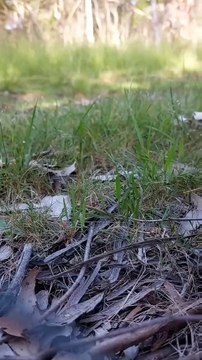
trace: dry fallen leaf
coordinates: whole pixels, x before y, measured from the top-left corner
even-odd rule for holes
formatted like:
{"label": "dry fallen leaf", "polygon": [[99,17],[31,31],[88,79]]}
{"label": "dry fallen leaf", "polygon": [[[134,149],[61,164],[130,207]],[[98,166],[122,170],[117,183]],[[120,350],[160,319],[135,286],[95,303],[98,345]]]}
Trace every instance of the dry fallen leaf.
{"label": "dry fallen leaf", "polygon": [[103,292],[93,296],[93,297],[78,304],[76,304],[70,307],[64,307],[58,315],[58,320],[66,323],[67,324],[72,324],[76,319],[82,315],[91,311],[102,301],[104,294],[104,292]]}
{"label": "dry fallen leaf", "polygon": [[[36,210],[38,212],[48,212],[50,216],[50,218],[57,218],[61,216],[65,220],[70,218],[71,212],[71,200],[69,195],[65,195],[59,194],[61,195],[47,196],[46,196],[37,203],[33,203],[32,205],[32,209]],[[9,212],[18,211],[25,211],[29,210],[30,206],[29,205],[24,203],[19,203],[21,204],[12,205],[5,208],[0,208],[0,212],[6,212],[11,211]]]}
{"label": "dry fallen leaf", "polygon": [[178,118],[178,120],[182,122],[186,122],[190,120],[187,116],[183,115],[179,115]]}
{"label": "dry fallen leaf", "polygon": [[194,112],[193,112],[192,116],[180,115],[178,116],[178,120],[182,122],[192,122],[194,120],[198,122],[202,121],[202,112],[198,112],[196,111]]}
{"label": "dry fallen leaf", "polygon": [[184,164],[179,162],[174,162],[172,168],[173,168],[173,172],[176,176],[180,174],[192,174],[197,172],[198,171],[195,167],[187,165],[188,164]]}
{"label": "dry fallen leaf", "polygon": [[[92,180],[100,181],[104,182],[108,181],[108,182],[116,180],[117,174],[114,169],[105,174],[101,174],[97,173],[92,176],[91,177]],[[124,169],[121,169],[118,171],[118,175],[125,179],[129,177],[129,176],[133,174],[135,178],[139,178],[138,172],[129,171]]]}
{"label": "dry fallen leaf", "polygon": [[25,340],[27,339],[19,338],[11,338],[9,341],[9,346],[14,352],[16,354],[21,357],[28,358],[31,356],[37,355],[38,349],[36,343]]}
{"label": "dry fallen leaf", "polygon": [[35,269],[30,270],[28,274],[23,282],[21,290],[17,298],[16,305],[17,308],[22,308],[24,313],[30,316],[34,314],[35,310],[36,310],[37,300],[35,293],[35,290],[36,278],[40,270],[37,268],[33,268]]}
{"label": "dry fallen leaf", "polygon": [[51,166],[47,166],[41,165],[38,161],[34,160],[33,160],[31,161],[30,161],[29,165],[34,168],[38,168],[43,171],[43,172],[47,174],[48,173],[54,174],[58,176],[70,176],[74,171],[75,173],[76,169],[75,163],[72,164],[63,168],[58,170],[54,170]]}
{"label": "dry fallen leaf", "polygon": [[36,204],[35,208],[37,208],[40,210],[49,210],[50,215],[52,218],[56,218],[61,216],[62,215],[63,215],[63,219],[69,219],[71,214],[71,203],[70,196],[68,195],[55,195],[53,196],[45,196],[40,202],[38,206]]}
{"label": "dry fallen leaf", "polygon": [[4,245],[0,247],[0,261],[4,261],[8,259],[12,256],[13,252],[11,247],[8,245]]}
{"label": "dry fallen leaf", "polygon": [[134,345],[132,346],[131,346],[125,349],[123,352],[125,356],[125,360],[134,360],[137,356],[139,350],[139,346]]}
{"label": "dry fallen leaf", "polygon": [[198,195],[193,193],[191,196],[192,203],[193,203],[195,208],[192,210],[191,210],[186,214],[185,219],[187,219],[187,221],[182,221],[178,231],[179,231],[179,234],[186,236],[190,235],[191,232],[199,228],[202,223],[202,197]]}
{"label": "dry fallen leaf", "polygon": [[193,119],[197,121],[202,121],[202,112],[199,112],[195,111],[192,116],[193,116]]}
{"label": "dry fallen leaf", "polygon": [[15,356],[15,355],[14,351],[12,351],[9,345],[4,343],[5,344],[1,344],[0,347],[0,356],[1,358],[5,358],[6,359],[8,357]]}
{"label": "dry fallen leaf", "polygon": [[45,311],[48,307],[49,301],[49,292],[46,290],[43,290],[39,291],[36,295],[37,300],[37,304],[39,308],[41,311]]}
{"label": "dry fallen leaf", "polygon": [[[141,247],[139,248],[138,249],[137,256],[140,261],[144,264],[147,265],[148,260],[147,257],[146,247]],[[144,231],[144,225],[143,222],[140,226],[140,231],[138,237],[138,241],[140,242],[144,241],[144,235],[143,237]]]}
{"label": "dry fallen leaf", "polygon": [[95,175],[94,175],[90,178],[93,180],[105,182],[106,181],[115,181],[116,177],[116,174],[114,172],[110,171],[105,174]]}

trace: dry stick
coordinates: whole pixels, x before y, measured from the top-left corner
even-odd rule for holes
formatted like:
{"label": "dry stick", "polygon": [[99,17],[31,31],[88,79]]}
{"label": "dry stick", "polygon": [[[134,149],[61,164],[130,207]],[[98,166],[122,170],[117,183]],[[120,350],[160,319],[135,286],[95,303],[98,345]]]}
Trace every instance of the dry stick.
{"label": "dry stick", "polygon": [[[82,244],[87,241],[88,235],[84,235],[84,236],[80,241],[74,242],[68,245],[64,248],[59,250],[52,254],[47,256],[44,260],[44,263],[48,263],[53,261],[70,250]],[[99,233],[99,232],[105,228],[110,225],[111,222],[112,221],[107,219],[100,222],[95,223],[93,237]],[[107,215],[111,216],[111,213],[116,209],[117,205],[116,203],[109,207],[109,208],[106,213]]]}
{"label": "dry stick", "polygon": [[138,360],[159,360],[168,359],[168,356],[170,356],[177,353],[177,351],[170,345],[167,346],[162,348],[161,348],[158,350],[154,351],[144,354],[144,353],[139,356],[138,355]]}
{"label": "dry stick", "polygon": [[[171,217],[167,217],[169,218],[149,219],[143,219],[133,218],[134,221],[139,222],[151,223],[156,222],[165,222],[174,221],[178,222],[191,221],[201,221],[202,219],[202,218],[197,217],[191,218],[182,217],[184,218]],[[116,215],[100,209],[96,208],[97,207],[88,206],[88,208],[96,211],[102,215],[105,216],[112,217],[116,217]],[[118,219],[119,218],[123,216],[117,215]]]}
{"label": "dry stick", "polygon": [[93,343],[107,339],[116,337],[120,335],[130,334],[130,333],[142,331],[146,329],[151,326],[160,324],[162,327],[165,323],[178,322],[182,321],[183,322],[189,322],[187,321],[197,322],[202,321],[202,315],[181,315],[183,316],[176,315],[172,315],[170,316],[166,316],[164,317],[151,320],[147,320],[142,323],[140,323],[130,327],[118,329],[114,330],[109,333],[102,335],[95,336],[91,338],[88,338],[79,340],[71,341],[71,346],[84,345]]}
{"label": "dry stick", "polygon": [[133,345],[136,345],[144,341],[148,338],[154,335],[161,330],[162,326],[166,326],[169,322],[169,320],[166,320],[162,319],[162,322],[158,324],[154,324],[149,326],[142,329],[137,330],[136,332],[132,332],[128,331],[127,333],[120,335],[116,336],[113,338],[106,339],[106,340],[93,346],[89,351],[91,355],[98,355],[104,354],[106,355],[112,353],[116,353],[125,349]]}
{"label": "dry stick", "polygon": [[[37,357],[6,357],[0,358],[0,360],[10,359],[13,360],[47,360],[51,359],[56,355],[58,351],[70,351],[69,345],[77,347],[82,345],[94,343],[99,340],[107,340],[96,345],[89,351],[91,355],[95,355],[95,356],[100,354],[122,350],[127,347],[131,344],[142,342],[159,331],[162,327],[173,322],[201,321],[202,321],[202,315],[186,315],[184,316],[167,316],[163,318],[160,318],[143,322],[143,324],[139,324],[128,328],[115,330],[110,333],[89,338],[80,340],[72,341],[66,346],[56,348],[47,350],[41,353],[39,353]],[[184,358],[185,360],[200,359],[196,357],[189,357],[189,356]],[[201,351],[199,353],[195,355],[201,355]]]}
{"label": "dry stick", "polygon": [[189,239],[195,237],[194,233],[193,235],[189,235],[184,237],[183,236],[179,237],[173,236],[174,237],[164,238],[154,238],[154,239],[130,244],[123,247],[100,254],[94,256],[77,264],[73,266],[69,269],[57,274],[44,277],[39,275],[37,278],[41,280],[53,280],[58,278],[59,277],[65,276],[76,269],[81,266],[87,265],[95,261],[97,261],[106,257],[126,250],[133,249],[141,248],[147,246],[153,246],[157,244],[163,244],[171,241],[178,240],[179,240],[179,238],[185,239]]}
{"label": "dry stick", "polygon": [[[202,321],[202,315],[189,315],[179,316],[173,315],[175,316],[168,316],[151,320],[144,321],[143,323],[137,324],[135,326],[122,329],[118,329],[106,334],[83,339],[70,341],[69,343],[60,345],[53,348],[40,353],[36,360],[46,360],[51,358],[61,351],[66,351],[71,353],[71,349],[78,349],[82,349],[83,353],[88,352],[92,355],[97,355],[106,352],[111,352],[115,351],[120,348],[123,343],[123,338],[124,340],[125,348],[132,344],[141,342],[145,340],[156,333],[164,326],[173,322],[201,321]],[[90,350],[88,346],[95,344]],[[97,340],[98,341],[103,341],[103,342],[96,344]],[[22,360],[21,358],[18,360]]]}
{"label": "dry stick", "polygon": [[98,355],[111,353],[115,353],[119,351],[122,351],[127,348],[133,345],[136,345],[159,332],[162,328],[167,325],[176,326],[176,322],[185,322],[185,317],[190,319],[195,319],[199,320],[202,316],[192,318],[192,316],[184,317],[174,319],[167,317],[161,320],[161,322],[152,324],[148,324],[148,326],[141,329],[137,329],[137,331],[128,331],[127,333],[116,336],[113,338],[108,338],[102,342],[97,344],[89,351],[91,355]]}
{"label": "dry stick", "polygon": [[202,359],[202,351],[197,352],[196,354],[192,354],[182,357],[181,360],[198,360]]}
{"label": "dry stick", "polygon": [[24,279],[28,264],[29,264],[30,259],[32,251],[32,245],[30,244],[25,244],[19,261],[18,268],[14,277],[9,286],[8,290],[16,293],[16,295],[19,291],[21,287],[23,279]]}
{"label": "dry stick", "polygon": [[[42,320],[46,319],[49,315],[55,311],[62,305],[66,302],[69,297],[73,292],[79,284],[83,277],[85,273],[86,269],[86,265],[84,263],[84,265],[81,269],[79,274],[75,282],[58,301],[49,308],[42,316],[40,320]],[[86,262],[89,256],[92,238],[93,238],[94,229],[94,225],[92,225],[89,230],[88,237],[85,250],[84,258],[84,262]]]}
{"label": "dry stick", "polygon": [[191,221],[189,222],[194,221],[201,221],[202,219],[202,218],[194,217],[196,218],[180,218],[171,217],[167,218],[163,219],[164,218],[158,219],[139,219],[135,218],[132,220],[139,222],[145,222],[145,223],[149,222],[153,223],[154,222],[163,222],[167,221],[165,222],[174,221],[178,222]]}
{"label": "dry stick", "polygon": [[[76,242],[74,242],[66,246],[66,247],[55,252],[50,255],[48,255],[44,260],[44,264],[49,263],[54,261],[59,257],[63,255],[69,251],[81,245],[85,242],[87,241],[88,235],[84,235],[84,237],[80,240]],[[96,224],[94,227],[93,237],[99,233],[99,231],[103,230],[105,228],[110,225],[110,220],[105,220],[100,223]]]}
{"label": "dry stick", "polygon": [[6,314],[15,304],[17,296],[21,288],[22,284],[24,278],[26,273],[27,267],[29,263],[32,251],[32,245],[30,244],[25,244],[19,261],[18,268],[7,290],[1,294],[0,301],[0,316],[2,316]]}

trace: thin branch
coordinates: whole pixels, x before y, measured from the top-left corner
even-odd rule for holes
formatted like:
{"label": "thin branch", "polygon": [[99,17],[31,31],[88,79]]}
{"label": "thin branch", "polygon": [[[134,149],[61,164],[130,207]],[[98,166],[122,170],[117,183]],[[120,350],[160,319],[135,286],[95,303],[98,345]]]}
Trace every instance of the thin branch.
{"label": "thin branch", "polygon": [[21,257],[19,261],[18,268],[8,288],[5,292],[1,293],[0,302],[0,316],[2,316],[9,312],[16,302],[17,296],[20,291],[26,272],[30,259],[32,251],[32,245],[30,244],[25,244],[24,248],[22,252]]}
{"label": "thin branch", "polygon": [[25,244],[19,262],[18,268],[8,288],[8,290],[16,293],[16,296],[20,290],[22,283],[23,279],[24,279],[28,264],[29,264],[30,259],[32,251],[32,245],[30,244]]}
{"label": "thin branch", "polygon": [[67,276],[69,273],[82,266],[87,265],[91,263],[112,255],[126,250],[133,249],[141,248],[147,246],[147,247],[151,246],[151,247],[157,244],[164,244],[171,241],[182,239],[189,239],[194,237],[196,235],[192,234],[194,235],[189,235],[184,237],[172,236],[174,237],[164,238],[162,239],[156,238],[149,240],[144,241],[130,244],[125,246],[118,249],[116,249],[100,254],[96,255],[73,266],[69,269],[57,274],[48,276],[40,276],[40,273],[37,278],[41,280],[41,279],[46,280],[53,280],[58,278],[59,277]]}
{"label": "thin branch", "polygon": [[79,284],[83,277],[85,273],[86,269],[86,261],[88,261],[89,254],[90,252],[91,242],[93,237],[94,231],[94,226],[95,225],[91,226],[89,230],[88,237],[85,250],[84,259],[84,264],[80,271],[80,272],[75,282],[74,283],[59,300],[50,307],[42,316],[40,320],[44,320],[45,319],[51,314],[54,312],[65,303],[70,296]]}
{"label": "thin branch", "polygon": [[[202,218],[195,217],[191,218],[181,217],[183,218],[173,217],[169,217],[167,218],[149,219],[143,219],[133,218],[134,221],[139,222],[151,223],[156,222],[165,222],[174,221],[178,222],[189,221],[201,221],[202,219]],[[103,216],[106,216],[116,218],[122,217],[121,215],[113,214],[98,208],[91,206],[87,206],[88,209],[96,211],[99,214]]]}
{"label": "thin branch", "polygon": [[132,220],[139,222],[145,222],[145,223],[149,222],[153,223],[154,222],[163,222],[167,221],[165,222],[174,221],[178,222],[191,221],[189,222],[194,221],[201,221],[202,219],[202,218],[180,218],[171,217],[167,218],[163,219],[164,218],[158,219],[136,219],[136,218]]}
{"label": "thin branch", "polygon": [[[202,321],[202,315],[185,315],[183,316],[176,315],[172,316],[168,316],[151,320],[144,321],[144,322],[128,328],[117,329],[106,334],[87,338],[83,339],[70,341],[69,343],[58,344],[58,346],[40,353],[36,360],[44,360],[52,358],[56,354],[61,351],[71,352],[71,349],[77,349],[77,354],[82,350],[83,354],[86,351],[92,355],[96,356],[96,355],[110,352],[114,352],[118,350],[126,348],[132,344],[141,342],[147,339],[147,338],[161,330],[162,327],[173,324],[173,326],[176,326],[176,323],[197,322]],[[18,360],[22,360],[21,358]]]}
{"label": "thin branch", "polygon": [[[63,255],[67,252],[73,249],[87,241],[88,237],[88,233],[87,235],[84,235],[82,239],[80,241],[74,242],[73,242],[65,247],[65,248],[59,250],[52,254],[47,256],[44,260],[44,263],[49,263],[55,261],[59,257]],[[97,222],[94,224],[93,237],[99,233],[99,232],[111,224],[111,220],[107,219],[106,220],[102,220]],[[105,215],[111,216],[111,213],[116,209],[117,205],[116,203],[110,207],[109,208],[106,212]]]}

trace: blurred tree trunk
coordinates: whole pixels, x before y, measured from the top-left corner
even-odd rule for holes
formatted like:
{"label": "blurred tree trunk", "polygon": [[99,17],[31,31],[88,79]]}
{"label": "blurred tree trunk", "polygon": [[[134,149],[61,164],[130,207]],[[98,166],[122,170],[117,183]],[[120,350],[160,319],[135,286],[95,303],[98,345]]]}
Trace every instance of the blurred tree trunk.
{"label": "blurred tree trunk", "polygon": [[156,46],[159,46],[161,42],[160,26],[159,21],[158,7],[157,0],[151,0],[151,13],[152,21],[153,35],[153,39]]}
{"label": "blurred tree trunk", "polygon": [[94,43],[95,39],[94,38],[94,34],[93,17],[93,11],[92,0],[85,0],[85,8],[86,26],[86,37],[88,42],[90,43]]}

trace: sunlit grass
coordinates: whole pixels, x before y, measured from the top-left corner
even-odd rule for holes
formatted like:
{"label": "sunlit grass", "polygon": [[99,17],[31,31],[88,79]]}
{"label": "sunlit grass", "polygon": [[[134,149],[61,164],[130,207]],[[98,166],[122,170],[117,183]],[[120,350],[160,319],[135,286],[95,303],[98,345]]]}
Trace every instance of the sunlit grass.
{"label": "sunlit grass", "polygon": [[103,91],[111,92],[121,90],[127,83],[127,87],[136,88],[149,88],[153,83],[153,78],[155,77],[163,82],[167,79],[178,78],[192,72],[196,72],[200,70],[202,63],[201,53],[200,49],[194,50],[187,47],[178,45],[172,46],[163,46],[157,49],[153,47],[140,44],[131,44],[120,49],[105,46],[97,45],[93,47],[83,46],[68,46],[68,48],[45,48],[38,44],[32,44],[20,42],[17,44],[11,44],[4,42],[1,46],[0,69],[0,90],[13,91],[41,91],[47,94],[72,95],[77,93],[90,94],[97,94]]}

